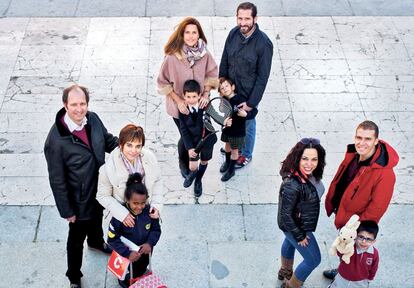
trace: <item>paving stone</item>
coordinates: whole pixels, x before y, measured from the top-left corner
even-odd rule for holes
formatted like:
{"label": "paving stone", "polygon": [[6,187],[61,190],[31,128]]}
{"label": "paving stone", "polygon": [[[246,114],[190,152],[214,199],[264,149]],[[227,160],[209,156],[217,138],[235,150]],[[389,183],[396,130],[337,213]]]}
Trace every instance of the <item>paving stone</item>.
{"label": "paving stone", "polygon": [[51,190],[49,186],[49,181],[47,177],[36,177],[26,176],[8,177],[0,176],[0,205],[55,205],[55,203]]}
{"label": "paving stone", "polygon": [[217,205],[212,206],[204,205],[187,205],[175,206],[173,205],[163,210],[163,240],[174,239],[189,240],[198,242],[203,241],[236,241],[244,238],[242,224],[242,214],[241,207],[237,205],[227,205],[229,206]]}
{"label": "paving stone", "polygon": [[[254,2],[257,7],[259,19],[263,16],[281,16],[285,15],[284,8],[282,4],[283,1],[279,0],[278,1],[264,0],[266,1]],[[214,16],[232,16],[236,15],[236,11],[238,6],[241,2],[235,0],[229,1],[224,2],[215,0],[214,2],[215,12]]]}
{"label": "paving stone", "polygon": [[[37,206],[0,206],[0,215],[2,226],[3,233],[0,234],[0,243],[6,244],[7,243],[14,243],[17,245],[21,245],[21,243],[29,243],[34,241],[36,233],[38,222],[39,214],[41,207]],[[4,249],[1,249],[3,254]]]}
{"label": "paving stone", "polygon": [[[177,1],[172,5],[166,0],[161,0],[156,2],[151,1],[147,2],[146,12],[146,16],[183,16],[192,15],[196,16],[203,15],[212,15],[214,12],[214,7],[212,3],[206,2],[194,2],[190,6],[188,2],[183,0]],[[160,9],[161,6],[164,9]]]}
{"label": "paving stone", "polygon": [[388,15],[405,16],[413,15],[414,9],[411,1],[405,0],[393,2],[373,0],[361,1],[353,0],[349,0],[350,5],[351,5],[353,10],[356,15]]}
{"label": "paving stone", "polygon": [[7,17],[22,17],[20,16],[29,17],[54,17],[58,16],[63,17],[67,17],[74,16],[77,5],[77,2],[68,0],[42,0],[36,1],[36,5],[30,4],[23,0],[12,0],[7,13]]}
{"label": "paving stone", "polygon": [[106,16],[115,17],[136,16],[145,16],[145,9],[146,5],[144,0],[137,1],[133,0],[123,1],[122,2],[106,1],[93,2],[81,0],[78,5],[76,12],[76,16],[89,17]]}
{"label": "paving stone", "polygon": [[66,243],[68,235],[68,222],[64,219],[60,217],[58,210],[55,206],[41,206],[41,212],[40,221],[37,236],[37,242],[57,242]]}
{"label": "paving stone", "polygon": [[321,0],[316,1],[304,0],[296,0],[292,1],[283,1],[283,6],[286,12],[286,15],[291,15],[314,16],[321,16],[325,15],[329,16],[336,15],[353,15],[353,11],[348,1],[343,0],[341,1],[328,2]]}

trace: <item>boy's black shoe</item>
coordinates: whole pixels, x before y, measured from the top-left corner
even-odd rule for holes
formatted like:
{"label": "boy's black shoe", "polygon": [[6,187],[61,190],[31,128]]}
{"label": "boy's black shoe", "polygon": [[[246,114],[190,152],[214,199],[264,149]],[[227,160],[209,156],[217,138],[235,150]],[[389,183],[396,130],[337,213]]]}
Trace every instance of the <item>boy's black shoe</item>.
{"label": "boy's black shoe", "polygon": [[188,167],[184,162],[180,161],[179,163],[179,167],[181,174],[183,178],[187,178],[189,173],[190,173],[190,171]]}
{"label": "boy's black shoe", "polygon": [[325,277],[329,279],[334,279],[337,274],[338,274],[338,270],[336,269],[329,269],[331,270],[327,270],[323,271],[324,278]]}
{"label": "boy's black shoe", "polygon": [[187,177],[186,178],[183,184],[184,187],[187,188],[191,186],[193,182],[196,177],[198,170],[194,170],[196,171],[191,171]]}
{"label": "boy's black shoe", "polygon": [[231,172],[230,170],[231,169],[227,170],[225,174],[222,176],[221,181],[225,182],[232,178],[235,174],[235,172],[233,168]]}
{"label": "boy's black shoe", "polygon": [[200,197],[202,194],[202,182],[200,181],[196,181],[194,185],[194,193],[195,197]]}
{"label": "boy's black shoe", "polygon": [[111,254],[113,250],[111,246],[104,242],[102,246],[100,247],[88,246],[90,249],[97,250],[103,253],[107,254]]}
{"label": "boy's black shoe", "polygon": [[220,170],[221,171],[219,172],[224,173],[228,170],[229,166],[230,163],[226,161],[221,165]]}

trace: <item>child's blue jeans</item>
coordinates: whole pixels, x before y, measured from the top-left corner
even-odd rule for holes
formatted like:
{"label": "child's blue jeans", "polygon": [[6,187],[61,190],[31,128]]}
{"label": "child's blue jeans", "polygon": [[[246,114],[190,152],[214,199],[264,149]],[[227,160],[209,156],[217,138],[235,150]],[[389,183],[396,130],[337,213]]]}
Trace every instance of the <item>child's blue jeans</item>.
{"label": "child's blue jeans", "polygon": [[311,231],[306,233],[309,238],[308,240],[309,244],[305,247],[300,246],[293,236],[290,232],[284,232],[285,238],[281,248],[281,255],[288,259],[294,259],[295,250],[297,250],[302,256],[304,260],[297,266],[295,271],[295,275],[300,281],[304,282],[314,269],[320,264],[321,260],[321,256],[319,247],[315,237]]}

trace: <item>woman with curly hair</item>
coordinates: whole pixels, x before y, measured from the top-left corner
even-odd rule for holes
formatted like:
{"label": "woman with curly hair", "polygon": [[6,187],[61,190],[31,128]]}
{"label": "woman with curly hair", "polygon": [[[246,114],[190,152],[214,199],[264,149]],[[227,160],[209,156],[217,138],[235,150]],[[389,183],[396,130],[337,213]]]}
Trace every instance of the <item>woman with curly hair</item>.
{"label": "woman with curly hair", "polygon": [[[281,267],[278,273],[279,280],[285,280],[281,287],[300,287],[313,270],[320,264],[321,258],[319,246],[313,234],[316,228],[318,220],[320,208],[320,200],[324,192],[324,187],[321,181],[325,165],[325,150],[320,144],[320,140],[313,138],[303,138],[293,147],[282,164],[280,174],[283,179],[279,194],[278,224],[285,236],[281,249]],[[303,260],[297,267],[293,274],[293,268],[295,249],[302,255]]]}

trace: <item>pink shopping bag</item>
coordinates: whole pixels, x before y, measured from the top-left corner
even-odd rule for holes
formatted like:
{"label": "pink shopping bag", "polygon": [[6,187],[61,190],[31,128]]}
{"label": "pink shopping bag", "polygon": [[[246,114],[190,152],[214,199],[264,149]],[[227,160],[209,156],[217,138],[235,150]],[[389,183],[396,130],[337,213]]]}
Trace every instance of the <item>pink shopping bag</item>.
{"label": "pink shopping bag", "polygon": [[136,281],[128,288],[167,288],[167,286],[163,283],[161,279],[151,271],[141,276],[131,280],[133,281],[131,282]]}

